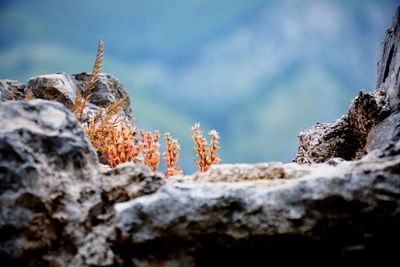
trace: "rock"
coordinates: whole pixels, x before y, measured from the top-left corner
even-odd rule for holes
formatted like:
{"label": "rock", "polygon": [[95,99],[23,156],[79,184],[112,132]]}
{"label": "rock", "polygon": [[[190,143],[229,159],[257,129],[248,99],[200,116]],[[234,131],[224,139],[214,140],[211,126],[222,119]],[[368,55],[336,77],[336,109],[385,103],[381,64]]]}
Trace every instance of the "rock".
{"label": "rock", "polygon": [[117,247],[124,247],[123,253],[127,262],[132,261],[151,266],[151,259],[163,260],[164,266],[185,266],[200,265],[209,266],[254,264],[261,265],[277,261],[281,263],[298,262],[316,263],[329,257],[332,263],[355,259],[363,260],[374,259],[376,253],[389,256],[394,259],[396,255],[390,255],[395,249],[388,240],[396,240],[400,235],[400,174],[399,169],[400,157],[382,159],[368,158],[358,161],[340,163],[336,166],[320,164],[313,167],[305,166],[306,175],[295,179],[270,181],[270,176],[263,183],[233,182],[196,183],[176,183],[168,184],[153,194],[115,205],[117,236]]}
{"label": "rock", "polygon": [[42,264],[46,261],[44,256],[50,251],[64,250],[63,255],[73,254],[73,248],[86,234],[85,224],[90,225],[87,221],[88,215],[101,200],[99,190],[89,178],[96,173],[95,165],[97,161],[96,156],[84,137],[83,129],[68,110],[58,103],[41,100],[36,100],[29,102],[24,101],[6,102],[0,103],[0,115],[2,120],[14,123],[0,123],[0,199],[1,205],[0,230],[2,238],[0,246],[1,263],[6,264],[28,265],[33,263]]}
{"label": "rock", "polygon": [[0,102],[10,100],[20,100],[24,98],[24,84],[21,83],[17,81],[11,80],[0,80]]}
{"label": "rock", "polygon": [[[126,200],[153,192],[164,183],[162,177],[149,171],[146,167],[139,165],[127,164],[112,170],[103,170],[99,167],[95,152],[84,136],[83,128],[69,111],[60,103],[43,100],[34,100],[30,101],[8,101],[0,103],[0,116],[2,120],[13,123],[0,123],[0,262],[6,266],[68,266],[108,266],[117,260],[107,240],[114,230],[112,226],[114,214],[112,205],[122,200]],[[115,192],[120,192],[114,199]],[[126,192],[126,198],[121,197]]]}
{"label": "rock", "polygon": [[380,151],[380,155],[383,156],[395,155],[400,154],[400,126],[399,128],[400,120],[400,113],[396,112],[391,115],[386,119],[379,124],[374,127],[369,134],[368,138],[367,147],[369,153],[370,153],[376,150]]}
{"label": "rock", "polygon": [[298,163],[322,163],[332,158],[339,157],[348,160],[353,159],[358,148],[358,143],[355,137],[354,132],[347,116],[343,116],[343,117],[330,124],[326,123],[318,123],[311,128],[301,132],[299,135],[299,143],[298,152],[294,161]]}
{"label": "rock", "polygon": [[373,93],[360,91],[359,95],[352,101],[349,110],[348,115],[341,118],[332,123],[318,123],[310,129],[303,131],[299,134],[299,145],[298,152],[294,161],[298,163],[318,163],[325,162],[330,159],[338,157],[346,160],[359,159],[367,153],[368,149],[366,146],[371,129],[385,119],[391,112],[380,90],[378,90]]}
{"label": "rock", "polygon": [[[128,95],[126,91],[120,81],[112,75],[108,74],[101,73],[98,80],[95,85],[89,102],[97,107],[105,108],[111,103],[124,97]],[[85,73],[71,75],[83,93],[85,91],[84,82],[90,81],[90,75]],[[134,124],[134,118],[129,97],[124,108],[124,116],[128,123]]]}
{"label": "rock", "polygon": [[31,90],[34,97],[37,98],[49,100],[53,100],[61,103],[70,108],[75,100],[76,96],[76,86],[73,82],[69,76],[64,73],[59,73],[55,74],[51,74],[38,76],[33,78],[29,79],[26,85],[26,91]]}
{"label": "rock", "polygon": [[[76,90],[80,90],[84,96],[87,90],[84,86],[84,82],[90,80],[90,75],[85,73],[70,75],[63,73],[57,73],[55,74],[48,74],[30,78],[26,85],[16,81],[6,80],[0,81],[0,101],[15,100],[23,100],[27,94],[31,92],[33,98],[51,100],[60,102],[70,109],[76,98]],[[92,91],[90,99],[86,106],[82,120],[85,121],[88,119],[88,115],[95,115],[100,108],[105,108],[110,104],[128,95],[120,81],[110,74],[101,73]],[[126,122],[134,125],[135,123],[130,101],[129,97],[121,114]]]}
{"label": "rock", "polygon": [[[374,143],[374,147],[377,146],[376,142],[381,139],[378,137],[369,136],[372,129],[390,115],[400,109],[400,13],[400,9],[398,9],[394,18],[392,26],[388,30],[382,44],[382,48],[377,71],[378,75],[377,80],[377,86],[375,91],[371,93],[361,91],[351,104],[348,115],[330,124],[320,123],[313,127],[300,133],[298,153],[293,161],[299,163],[315,163],[324,162],[335,157],[340,157],[347,160],[358,159],[364,155],[373,148],[367,146],[367,143]],[[377,133],[381,135],[381,131],[375,130],[371,134]],[[397,123],[391,126],[396,127]],[[386,122],[385,127],[389,127]]]}
{"label": "rock", "polygon": [[391,27],[387,30],[386,35],[381,45],[381,49],[379,59],[377,66],[377,83],[376,88],[384,92],[385,94],[385,99],[389,104],[390,108],[394,111],[398,111],[400,106],[400,35],[400,9],[398,9],[394,17],[393,22]]}
{"label": "rock", "polygon": [[273,163],[245,164],[234,164],[212,165],[209,171],[205,173],[199,172],[189,176],[173,176],[168,179],[169,182],[190,183],[194,182],[199,183],[228,182],[244,182],[242,181],[255,182],[277,179],[291,179],[309,174],[309,168],[295,164],[289,164],[277,163],[271,162]]}
{"label": "rock", "polygon": [[[74,252],[72,245],[86,233],[84,222],[90,212],[100,201],[99,189],[88,182],[97,162],[94,153],[84,137],[83,129],[68,110],[60,104],[41,100],[35,100],[30,102],[18,101],[0,103],[0,149],[1,153],[0,168],[0,206],[1,210],[0,227],[0,232],[4,233],[0,247],[1,262],[7,262],[22,265],[26,265],[36,262],[30,255],[59,249],[56,244],[62,234],[65,238],[64,256]],[[39,263],[44,262],[44,258],[37,258]]]}
{"label": "rock", "polygon": [[394,18],[392,25],[387,31],[382,46],[378,63],[377,76],[377,92],[381,93],[390,109],[391,115],[371,129],[367,142],[367,151],[371,152],[375,150],[381,151],[380,156],[400,154],[400,137],[399,128],[400,116],[398,112],[400,111],[400,9],[398,9]]}
{"label": "rock", "polygon": [[141,164],[126,163],[117,166],[113,169],[106,170],[102,172],[101,181],[100,185],[109,202],[114,203],[126,201],[144,195],[153,193],[159,189],[165,182],[164,177],[158,173],[153,173],[147,165]]}

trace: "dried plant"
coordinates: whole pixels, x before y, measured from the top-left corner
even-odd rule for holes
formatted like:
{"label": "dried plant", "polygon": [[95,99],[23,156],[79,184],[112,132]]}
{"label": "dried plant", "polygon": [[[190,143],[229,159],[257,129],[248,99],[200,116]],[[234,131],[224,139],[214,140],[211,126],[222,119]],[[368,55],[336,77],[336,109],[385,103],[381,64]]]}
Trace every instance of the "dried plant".
{"label": "dried plant", "polygon": [[81,92],[79,88],[76,88],[75,93],[76,91],[76,95],[75,100],[72,105],[70,109],[71,111],[80,122],[82,119],[83,112],[86,104],[86,100],[85,97],[83,97]]}
{"label": "dried plant", "polygon": [[31,88],[28,88],[28,89],[25,95],[25,100],[28,101],[33,99],[33,92]]}
{"label": "dried plant", "polygon": [[127,94],[120,99],[116,101],[109,104],[106,109],[102,109],[97,113],[96,118],[102,121],[107,121],[111,120],[116,121],[117,116],[118,118],[118,113],[122,112],[125,105],[126,105],[128,98]]}
{"label": "dried plant", "polygon": [[217,151],[220,147],[218,146],[219,142],[219,135],[217,131],[215,130],[211,130],[209,133],[210,138],[211,136],[211,142],[210,140],[211,146],[209,149],[209,157],[211,165],[214,164],[218,164],[221,160],[218,155],[217,152]]}
{"label": "dried plant", "polygon": [[177,165],[179,154],[180,147],[177,140],[176,139],[172,139],[170,133],[165,133],[166,152],[164,152],[164,159],[166,162],[166,170],[165,175],[168,176],[174,176],[181,175],[182,171]]}
{"label": "dried plant", "polygon": [[194,151],[195,151],[199,159],[197,162],[195,159],[195,162],[200,171],[200,172],[204,172],[208,170],[213,164],[217,164],[221,161],[216,151],[219,149],[218,143],[219,137],[217,131],[213,130],[209,132],[210,138],[211,136],[210,146],[209,146],[200,129],[200,124],[196,123],[192,128],[193,133],[192,137],[195,143]]}
{"label": "dried plant", "polygon": [[90,91],[94,88],[94,85],[97,81],[98,80],[101,69],[103,63],[104,49],[104,45],[102,41],[103,40],[99,40],[98,46],[96,59],[93,68],[92,72],[90,76],[90,80],[89,81],[85,83],[85,87]]}
{"label": "dried plant", "polygon": [[114,167],[119,164],[132,161],[137,158],[141,150],[142,146],[141,144],[137,144],[136,139],[136,129],[131,125],[126,124],[125,120],[119,120],[117,123],[111,120],[95,122],[95,117],[91,116],[88,122],[84,126],[86,134],[89,138],[93,146],[99,151],[104,154],[110,167]]}
{"label": "dried plant", "polygon": [[15,101],[16,99],[15,93],[11,90],[8,91],[8,96],[10,100]]}
{"label": "dried plant", "polygon": [[[140,144],[136,139],[136,130],[134,126],[128,124],[119,114],[125,106],[127,101],[127,95],[121,99],[110,104],[107,108],[99,109],[95,115],[89,116],[89,119],[83,124],[86,134],[93,146],[98,152],[103,154],[107,159],[109,166],[114,167],[119,164],[126,162],[132,161],[137,158],[142,150],[144,162],[150,167],[152,171],[156,171],[160,163],[160,146],[159,141],[160,135],[159,131],[149,132],[140,131]],[[193,132],[193,139],[196,145],[194,149],[199,159],[195,162],[201,172],[207,171],[211,165],[220,163],[220,159],[217,153],[219,148],[218,143],[219,138],[218,134],[215,130],[209,131],[210,139],[210,146],[200,131],[200,124],[196,123],[192,128]],[[103,42],[99,40],[96,59],[89,80],[84,83],[85,90],[82,92],[78,87],[76,91],[76,98],[71,108],[71,110],[80,122],[82,122],[82,117],[87,103],[90,99],[91,95],[99,76],[103,62],[104,48]],[[163,155],[166,162],[166,176],[182,175],[182,170],[177,166],[179,155],[180,147],[176,139],[173,139],[169,133],[165,133],[166,150]],[[26,93],[25,99],[28,100],[32,98],[32,91]],[[10,98],[15,99],[15,96],[10,95]]]}
{"label": "dried plant", "polygon": [[119,164],[132,161],[137,158],[141,150],[141,144],[136,144],[135,132],[135,128],[131,125],[126,125],[125,121],[121,120],[118,127],[112,127],[110,134],[106,139],[106,143],[103,149],[109,165],[113,167]]}
{"label": "dried plant", "polygon": [[136,141],[136,130],[133,126],[128,124],[118,115],[123,109],[127,100],[127,96],[124,97],[111,104],[106,109],[100,109],[95,116],[90,116],[88,122],[84,124],[85,132],[89,138],[94,148],[104,154],[107,159],[109,165],[113,167],[121,163],[132,161],[138,157],[141,149],[141,145],[138,145]]}
{"label": "dried plant", "polygon": [[145,132],[142,130],[140,130],[141,140],[142,145],[143,149],[144,163],[150,167],[152,171],[156,171],[160,162],[160,154],[159,149],[160,145],[158,141],[159,141],[160,133],[156,130],[153,134],[150,132]]}
{"label": "dried plant", "polygon": [[92,72],[90,76],[90,80],[84,83],[85,91],[83,96],[79,88],[76,91],[76,99],[73,104],[71,108],[71,110],[75,115],[79,121],[82,121],[83,112],[87,102],[89,101],[91,96],[91,91],[95,88],[95,84],[98,80],[101,69],[103,63],[104,47],[102,40],[99,40],[96,59],[93,68]]}

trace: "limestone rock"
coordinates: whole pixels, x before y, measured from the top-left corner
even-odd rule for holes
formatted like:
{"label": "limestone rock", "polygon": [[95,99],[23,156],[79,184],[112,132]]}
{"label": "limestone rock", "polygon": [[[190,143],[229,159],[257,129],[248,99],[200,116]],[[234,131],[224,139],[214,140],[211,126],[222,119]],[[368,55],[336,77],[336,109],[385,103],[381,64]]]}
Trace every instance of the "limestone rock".
{"label": "limestone rock", "polygon": [[10,100],[19,100],[23,99],[24,95],[24,84],[20,83],[20,82],[12,80],[0,80],[0,102]]}
{"label": "limestone rock", "polygon": [[77,88],[69,76],[63,73],[58,73],[56,74],[51,74],[38,76],[33,78],[29,79],[26,85],[26,91],[31,90],[34,97],[42,99],[53,100],[61,103],[70,108],[75,100]]}
{"label": "limestone rock", "polygon": [[7,101],[0,103],[0,117],[4,123],[0,123],[0,259],[1,266],[109,266],[118,261],[111,248],[109,240],[115,231],[112,225],[114,218],[112,204],[154,192],[165,183],[161,176],[140,165],[127,164],[111,170],[100,168],[94,151],[84,135],[83,128],[73,115],[61,103],[38,99],[30,101]]}
{"label": "limestone rock", "polygon": [[386,103],[390,106],[391,115],[374,127],[368,135],[367,151],[379,150],[383,150],[382,155],[387,155],[400,154],[400,138],[399,127],[400,117],[398,112],[400,111],[400,9],[398,9],[395,16],[391,27],[387,30],[386,35],[382,43],[382,47],[378,63],[377,76],[377,91],[381,93],[385,98]]}
{"label": "limestone rock", "polygon": [[368,137],[367,149],[370,153],[376,150],[380,151],[380,155],[391,155],[400,154],[400,113],[396,112],[391,115],[372,129]]}
{"label": "limestone rock", "polygon": [[114,203],[121,202],[144,195],[153,193],[159,189],[165,182],[164,177],[158,173],[152,172],[148,166],[141,164],[126,163],[117,166],[113,169],[104,170],[102,173],[100,187],[101,185],[103,191],[109,202]]}
{"label": "limestone rock", "polygon": [[[112,75],[108,74],[100,73],[98,81],[96,83],[90,98],[90,103],[100,108],[105,108],[111,103],[124,97],[128,95],[126,91],[120,81]],[[82,92],[86,89],[84,89],[84,83],[90,79],[90,75],[85,73],[79,73],[81,74],[71,75]],[[127,121],[134,124],[134,117],[132,112],[131,105],[129,98],[124,108],[124,116]]]}
{"label": "limestone rock", "polygon": [[248,182],[261,182],[266,180],[283,179],[290,179],[303,176],[309,174],[310,168],[295,164],[287,164],[271,162],[272,163],[246,164],[232,164],[212,165],[209,171],[205,173],[199,172],[189,176],[175,176],[168,179],[169,183],[175,182],[178,183],[208,183],[225,182],[230,183],[247,181]]}
{"label": "limestone rock", "polygon": [[[29,101],[11,101],[0,103],[0,115],[2,120],[13,123],[0,123],[0,130],[0,215],[0,232],[3,233],[0,248],[1,262],[7,265],[7,262],[22,265],[45,262],[42,256],[51,251],[56,251],[63,246],[63,255],[73,254],[72,247],[88,232],[85,228],[85,222],[94,208],[101,201],[99,190],[89,178],[97,172],[94,167],[98,160],[84,137],[83,129],[68,110],[59,103],[40,100]],[[63,240],[63,244],[56,240]]]}
{"label": "limestone rock", "polygon": [[[85,95],[86,89],[83,82],[90,80],[90,75],[85,73],[70,75],[63,73],[57,73],[55,74],[50,74],[33,77],[29,79],[26,85],[16,81],[6,80],[0,81],[0,101],[15,100],[23,100],[28,93],[32,93],[32,97],[36,98],[56,101],[64,104],[67,108],[71,107],[76,98],[77,90],[80,90],[83,95]],[[128,95],[120,81],[110,74],[101,73],[91,93],[91,96],[85,108],[84,116],[82,118],[83,122],[87,120],[89,115],[95,115],[100,108],[106,108],[109,104],[118,100]],[[122,116],[128,123],[133,124],[135,123],[130,101],[128,97]]]}
{"label": "limestone rock", "polygon": [[356,149],[358,149],[353,130],[347,116],[343,116],[343,117],[330,124],[326,123],[318,123],[311,128],[301,132],[299,135],[299,143],[298,152],[294,161],[298,163],[319,163],[324,162],[332,158],[339,157],[348,160],[354,159]]}
{"label": "limestone rock", "polygon": [[377,71],[377,83],[376,87],[385,93],[385,100],[389,103],[390,107],[393,111],[399,111],[400,95],[400,9],[398,9],[394,17],[393,22],[391,27],[387,30],[386,35],[382,43],[378,64]]}
{"label": "limestone rock", "polygon": [[271,181],[267,179],[262,183],[237,182],[189,183],[171,183],[161,188],[153,194],[115,205],[117,236],[117,247],[121,248],[127,262],[132,261],[151,266],[151,259],[163,260],[164,266],[222,266],[242,266],[246,264],[264,265],[272,261],[281,263],[300,262],[313,264],[330,257],[330,264],[343,262],[356,259],[363,260],[375,259],[375,253],[396,258],[391,254],[395,249],[388,240],[396,240],[400,235],[400,174],[398,169],[400,156],[391,158],[379,159],[373,157],[353,162],[342,162],[335,166],[320,164],[316,166],[303,166],[307,174],[296,179]]}
{"label": "limestone rock", "polygon": [[[377,86],[375,91],[371,93],[361,91],[351,104],[347,116],[329,124],[323,123],[319,123],[315,126],[299,134],[299,147],[297,155],[293,161],[299,163],[313,163],[324,162],[335,157],[340,157],[347,160],[358,159],[365,155],[367,152],[373,149],[366,144],[373,144],[373,147],[378,147],[377,143],[380,139],[380,135],[385,134],[378,130],[373,129],[377,125],[390,115],[400,110],[400,9],[398,9],[394,18],[392,26],[388,30],[382,44],[382,48],[377,71],[378,75],[377,80]],[[388,123],[384,123],[385,130],[388,130]],[[393,123],[390,127],[397,127],[398,123]]]}

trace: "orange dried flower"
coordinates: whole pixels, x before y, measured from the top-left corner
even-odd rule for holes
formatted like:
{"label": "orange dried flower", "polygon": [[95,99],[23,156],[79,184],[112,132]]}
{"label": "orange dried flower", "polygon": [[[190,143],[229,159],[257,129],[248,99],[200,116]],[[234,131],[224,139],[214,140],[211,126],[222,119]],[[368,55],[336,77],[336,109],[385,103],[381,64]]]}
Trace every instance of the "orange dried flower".
{"label": "orange dried flower", "polygon": [[100,116],[101,120],[96,123],[94,115],[90,117],[88,122],[84,126],[85,131],[91,142],[94,148],[106,156],[109,166],[114,167],[119,164],[132,161],[137,158],[141,150],[142,145],[136,143],[136,133],[135,128],[131,125],[126,124],[124,120],[120,120],[116,124],[114,121],[119,119],[112,119],[106,115],[103,117]]}
{"label": "orange dried flower", "polygon": [[145,133],[142,129],[140,132],[141,137],[141,141],[143,148],[143,152],[144,160],[145,164],[149,166],[150,167],[152,171],[156,171],[160,162],[160,154],[159,149],[160,145],[158,141],[159,141],[160,134],[157,130],[152,134],[151,132],[147,132]]}
{"label": "orange dried flower", "polygon": [[179,154],[180,147],[177,140],[176,139],[172,139],[170,133],[166,132],[165,135],[166,148],[166,152],[164,152],[164,159],[166,162],[166,171],[165,175],[168,176],[173,176],[182,175],[182,171],[177,165]]}
{"label": "orange dried flower", "polygon": [[192,128],[193,133],[192,137],[195,143],[194,151],[195,151],[199,159],[195,162],[200,171],[200,172],[204,172],[208,170],[213,164],[217,164],[221,161],[216,151],[219,149],[218,143],[219,137],[217,131],[213,130],[209,132],[211,139],[209,147],[206,140],[202,134],[200,130],[200,124],[196,123]]}
{"label": "orange dried flower", "polygon": [[141,145],[136,143],[135,132],[135,128],[131,125],[127,125],[124,120],[121,120],[117,126],[112,127],[111,131],[109,136],[105,138],[106,143],[103,149],[108,161],[109,165],[113,167],[119,164],[132,161],[137,158],[139,154],[141,149]]}

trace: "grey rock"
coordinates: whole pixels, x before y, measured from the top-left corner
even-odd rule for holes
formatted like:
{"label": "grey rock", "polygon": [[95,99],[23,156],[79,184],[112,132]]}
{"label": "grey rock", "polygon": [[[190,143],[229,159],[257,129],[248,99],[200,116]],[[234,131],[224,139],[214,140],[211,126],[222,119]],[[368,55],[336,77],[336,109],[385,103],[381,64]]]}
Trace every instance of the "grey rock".
{"label": "grey rock", "polygon": [[[126,91],[120,81],[112,75],[103,73],[100,73],[98,81],[95,83],[95,87],[91,93],[90,103],[100,108],[105,108],[111,103],[124,97],[128,95]],[[83,95],[85,92],[84,83],[90,80],[90,74],[83,73],[72,75],[72,76],[76,83],[79,87]],[[124,108],[124,117],[128,123],[134,124],[134,118],[129,97]]]}
{"label": "grey rock", "polygon": [[38,76],[33,78],[29,79],[26,85],[26,91],[31,90],[34,97],[37,98],[49,100],[53,100],[61,103],[70,108],[75,100],[77,87],[69,76],[64,73],[59,73],[55,74],[50,74]]}
{"label": "grey rock", "polygon": [[[100,191],[90,177],[96,174],[95,165],[97,161],[96,157],[84,136],[83,129],[70,112],[62,104],[40,100],[29,101],[11,101],[0,103],[0,115],[3,121],[13,123],[0,123],[0,230],[2,238],[0,246],[1,262],[20,265],[39,264],[44,264],[46,254],[50,251],[65,250],[62,255],[74,254],[73,249],[87,233],[85,227],[86,221],[93,209],[100,201]],[[62,249],[58,240],[63,240]]]}
{"label": "grey rock", "polygon": [[[346,160],[359,159],[372,149],[367,147],[368,140],[374,137],[369,136],[372,129],[390,115],[399,110],[400,92],[400,9],[398,9],[394,18],[391,28],[387,32],[382,47],[380,58],[378,62],[378,69],[377,86],[375,91],[370,93],[361,91],[357,97],[352,101],[348,114],[344,117],[332,123],[319,123],[313,127],[299,134],[299,142],[298,153],[293,161],[299,163],[315,163],[324,162],[332,158],[340,157]],[[379,137],[375,137],[375,144]],[[397,127],[397,124],[393,124],[392,127]]]}
{"label": "grey rock", "polygon": [[[183,183],[169,183],[153,194],[115,205],[116,215],[117,241],[119,247],[125,247],[127,254],[123,256],[132,261],[148,263],[155,254],[157,260],[164,259],[164,264],[177,264],[177,266],[190,266],[194,263],[207,266],[255,264],[263,266],[268,263],[277,260],[281,263],[294,262],[316,263],[326,257],[332,258],[332,263],[348,259],[374,259],[375,252],[384,255],[394,250],[390,241],[400,236],[400,174],[399,170],[400,156],[391,158],[379,159],[374,157],[352,162],[343,162],[336,165],[320,164],[316,166],[302,166],[309,174],[295,179],[270,181],[268,174],[263,183],[235,182],[227,182],[199,183],[195,181]],[[293,259],[290,255],[297,255]]]}
{"label": "grey rock", "polygon": [[96,154],[84,135],[82,126],[68,110],[60,103],[40,99],[29,101],[7,101],[0,103],[0,144],[0,262],[5,266],[108,266],[117,261],[108,240],[115,233],[112,224],[115,218],[112,204],[154,192],[164,184],[161,175],[150,172],[148,168],[138,164],[127,164],[111,170],[99,165]]}
{"label": "grey rock", "polygon": [[382,97],[381,92],[378,90],[373,94],[361,91],[357,97],[352,102],[349,109],[348,116],[352,132],[349,139],[353,139],[350,141],[353,145],[353,158],[357,159],[362,157],[367,151],[366,146],[368,135],[373,127],[379,123],[386,118],[390,114],[390,110]]}
{"label": "grey rock", "polygon": [[358,148],[358,143],[353,141],[356,141],[353,129],[350,124],[348,116],[344,116],[332,123],[318,123],[311,128],[301,132],[299,135],[299,143],[298,152],[294,161],[297,163],[320,163],[336,157],[342,158],[348,160],[355,158],[355,152]]}
{"label": "grey rock", "polygon": [[101,178],[100,185],[109,202],[114,203],[121,202],[141,196],[153,193],[166,183],[164,177],[159,173],[153,173],[147,165],[141,164],[126,163],[117,166],[113,169],[103,170]]}
{"label": "grey rock", "polygon": [[382,91],[378,90],[372,93],[360,91],[359,95],[353,100],[350,106],[348,114],[337,120],[332,123],[318,123],[311,128],[301,132],[299,135],[299,143],[298,152],[294,161],[298,163],[320,163],[338,157],[346,160],[359,159],[367,153],[368,149],[366,145],[368,141],[368,136],[372,128],[384,120],[391,112],[384,98]]}
{"label": "grey rock", "polygon": [[400,9],[398,9],[393,19],[392,25],[387,31],[384,39],[381,45],[381,49],[379,59],[377,66],[377,83],[376,88],[384,92],[385,94],[385,99],[389,104],[392,111],[399,111],[400,95],[400,25]]}
{"label": "grey rock", "polygon": [[366,148],[368,152],[379,150],[381,156],[389,155],[400,154],[400,135],[399,131],[400,119],[399,113],[400,107],[400,9],[398,9],[394,17],[392,25],[387,31],[384,39],[382,43],[382,48],[380,54],[380,58],[378,62],[377,77],[377,92],[380,92],[385,101],[389,107],[391,112],[390,116],[372,128],[368,136]]}
{"label": "grey rock", "polygon": [[19,100],[23,99],[24,95],[24,89],[25,85],[17,81],[11,80],[0,80],[0,102],[10,100]]}
{"label": "grey rock", "polygon": [[392,114],[387,118],[372,129],[368,137],[367,148],[368,152],[370,153],[376,150],[380,151],[380,155],[387,155],[385,156],[391,155],[400,154],[400,113],[397,112]]}
{"label": "grey rock", "polygon": [[[5,80],[0,80],[0,101],[15,100],[23,100],[30,91],[33,98],[43,99],[56,101],[63,104],[70,109],[76,98],[77,90],[80,90],[81,94],[85,96],[88,92],[83,83],[90,79],[90,75],[85,73],[70,75],[63,73],[57,73],[55,74],[50,74],[33,77],[29,79],[26,85],[17,81]],[[110,104],[128,95],[120,81],[110,74],[100,73],[99,78],[90,94],[92,94],[85,108],[82,120],[85,121],[89,118],[89,115],[95,115],[101,108],[105,108]],[[129,97],[121,114],[127,123],[135,124],[134,116],[131,107]]]}
{"label": "grey rock", "polygon": [[269,163],[247,164],[234,164],[212,165],[209,171],[205,173],[198,172],[188,176],[175,176],[167,178],[169,182],[190,183],[194,182],[199,183],[228,182],[254,182],[278,179],[290,179],[307,175],[309,174],[310,167],[306,167],[296,164],[285,164],[278,162],[271,162]]}

